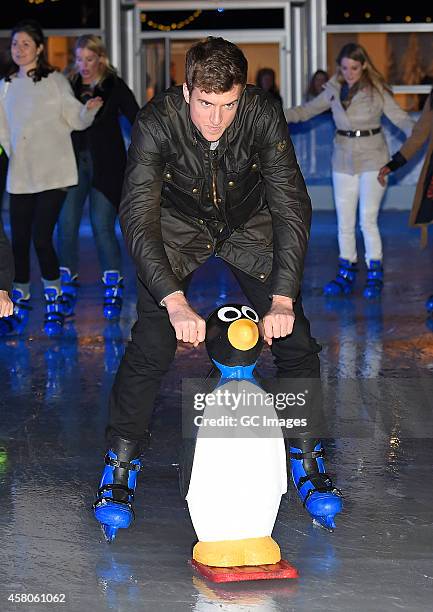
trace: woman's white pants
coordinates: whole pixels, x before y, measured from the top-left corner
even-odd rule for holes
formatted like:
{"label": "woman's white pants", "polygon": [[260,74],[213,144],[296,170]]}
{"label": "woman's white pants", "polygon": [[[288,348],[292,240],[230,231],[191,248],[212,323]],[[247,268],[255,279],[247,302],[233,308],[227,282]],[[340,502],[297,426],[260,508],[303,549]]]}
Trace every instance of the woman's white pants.
{"label": "woman's white pants", "polygon": [[378,171],[370,171],[354,175],[333,172],[333,186],[338,225],[338,238],[340,257],[348,260],[353,263],[357,261],[356,238],[355,230],[356,226],[357,210],[359,200],[359,219],[365,247],[365,259],[368,266],[370,260],[382,260],[382,244],[378,226],[378,216],[380,205],[385,189],[377,179]]}

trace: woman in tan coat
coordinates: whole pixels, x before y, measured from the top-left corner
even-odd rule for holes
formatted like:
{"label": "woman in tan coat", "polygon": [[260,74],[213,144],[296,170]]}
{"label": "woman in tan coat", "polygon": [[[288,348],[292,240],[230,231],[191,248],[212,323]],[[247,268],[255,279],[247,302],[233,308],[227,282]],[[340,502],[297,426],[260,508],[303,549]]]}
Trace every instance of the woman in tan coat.
{"label": "woman in tan coat", "polygon": [[377,172],[390,156],[381,125],[382,116],[386,115],[389,120],[409,135],[413,126],[413,120],[395,102],[390,89],[372,63],[366,51],[359,45],[350,42],[342,48],[337,58],[337,72],[325,85],[321,94],[306,104],[286,110],[286,120],[294,123],[307,120],[331,108],[336,127],[332,164],[334,194],[338,225],[339,259],[337,277],[324,287],[324,295],[347,295],[352,292],[357,272],[357,257],[355,228],[359,200],[360,223],[365,245],[365,259],[368,271],[364,294],[366,298],[379,297],[383,286],[382,244],[377,222],[379,209],[385,188],[377,180]]}
{"label": "woman in tan coat", "polygon": [[[426,245],[428,224],[433,223],[433,89],[426,101],[421,114],[413,129],[412,135],[408,138],[399,151],[393,155],[391,160],[384,166],[380,170],[378,177],[379,182],[384,185],[386,181],[386,176],[402,166],[429,140],[425,160],[418,180],[410,217],[410,226],[415,227],[420,227],[422,232],[422,244]],[[433,314],[433,294],[426,301],[426,307],[429,314]]]}

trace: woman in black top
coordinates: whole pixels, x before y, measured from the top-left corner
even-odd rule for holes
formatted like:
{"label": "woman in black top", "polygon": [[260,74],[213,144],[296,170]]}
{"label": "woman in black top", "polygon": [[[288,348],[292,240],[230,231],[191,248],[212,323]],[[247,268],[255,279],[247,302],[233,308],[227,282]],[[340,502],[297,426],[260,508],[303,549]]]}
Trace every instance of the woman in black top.
{"label": "woman in black top", "polygon": [[77,294],[79,229],[85,201],[89,197],[90,218],[105,287],[104,302],[104,316],[108,319],[117,319],[120,315],[122,300],[122,277],[120,248],[115,232],[115,225],[126,161],[126,151],[124,139],[119,121],[120,115],[124,115],[132,125],[139,108],[134,95],[110,63],[104,46],[100,38],[94,35],[85,35],[78,38],[75,47],[75,71],[71,76],[71,84],[77,98],[83,102],[92,97],[99,96],[105,102],[90,128],[81,132],[73,132],[72,137],[78,165],[79,177],[78,185],[70,189],[63,206],[58,225],[58,248],[63,291],[67,299],[66,314],[73,314]]}

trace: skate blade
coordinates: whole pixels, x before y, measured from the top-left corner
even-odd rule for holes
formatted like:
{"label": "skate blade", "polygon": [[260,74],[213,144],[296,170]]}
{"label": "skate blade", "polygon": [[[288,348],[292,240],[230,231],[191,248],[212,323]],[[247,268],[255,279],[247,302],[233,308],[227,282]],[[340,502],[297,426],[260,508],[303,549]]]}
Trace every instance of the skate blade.
{"label": "skate blade", "polygon": [[211,582],[220,583],[261,580],[276,579],[291,579],[299,577],[297,569],[286,561],[282,560],[275,564],[252,566],[218,567],[213,567],[202,564],[192,558],[191,564],[199,573]]}
{"label": "skate blade", "polygon": [[313,518],[313,525],[314,525],[323,529],[331,533],[335,530],[336,526],[334,519],[334,517],[330,516],[316,517],[318,516],[314,517]]}
{"label": "skate blade", "polygon": [[102,529],[105,540],[109,543],[113,542],[116,536],[118,528],[110,526],[105,524],[101,524],[101,529]]}

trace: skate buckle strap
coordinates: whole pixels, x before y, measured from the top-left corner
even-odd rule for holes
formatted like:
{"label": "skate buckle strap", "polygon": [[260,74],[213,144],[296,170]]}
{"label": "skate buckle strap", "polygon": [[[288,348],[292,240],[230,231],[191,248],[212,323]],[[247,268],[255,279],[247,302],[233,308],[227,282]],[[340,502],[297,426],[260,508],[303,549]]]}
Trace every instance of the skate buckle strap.
{"label": "skate buckle strap", "polygon": [[114,283],[106,283],[104,282],[106,289],[107,290],[112,290],[117,291],[118,289],[122,289],[124,288],[123,279],[120,279],[118,282]]}
{"label": "skate buckle strap", "polygon": [[115,459],[112,458],[107,454],[104,459],[105,460],[105,464],[115,468],[120,468],[129,470],[134,471],[140,471],[141,467],[139,464],[134,464],[129,462],[125,462]]}
{"label": "skate buckle strap", "polygon": [[81,286],[77,279],[72,279],[69,281],[62,281],[62,288],[67,287],[71,287],[78,288]]}
{"label": "skate buckle strap", "polygon": [[134,495],[134,491],[132,489],[125,485],[118,483],[107,483],[98,489],[98,493],[99,495],[105,492],[109,491],[118,490],[122,490],[132,496]]}
{"label": "skate buckle strap", "polygon": [[329,493],[337,495],[340,497],[343,497],[341,490],[337,488],[333,485],[332,481],[329,476],[325,473],[314,473],[300,478],[297,483],[296,486],[298,490],[307,482],[310,481],[313,486],[313,488],[308,491],[305,498],[303,502],[304,508],[309,498],[309,497],[315,493]]}
{"label": "skate buckle strap", "polygon": [[313,458],[311,459],[324,458],[326,455],[325,451],[326,450],[322,449],[318,451],[304,452],[297,452],[299,453],[290,452],[290,458],[292,459],[301,460],[304,458]]}
{"label": "skate buckle strap", "polygon": [[[134,491],[124,485],[114,483],[105,485],[98,490],[98,497],[92,505],[92,508],[95,509],[99,506],[107,503],[108,502],[119,504],[121,504],[129,508],[134,516],[134,512],[131,503],[134,497]],[[121,500],[113,499],[115,498],[104,497],[103,493],[112,491],[120,490],[128,494],[130,501]]]}
{"label": "skate buckle strap", "polygon": [[30,311],[34,308],[27,303],[27,300],[22,300],[24,301],[16,300],[18,301],[14,301],[14,305],[20,308],[21,309]]}
{"label": "skate buckle strap", "polygon": [[[134,498],[134,491],[125,485],[114,483],[103,485],[98,491],[98,499],[96,499],[93,505],[94,509],[99,504],[104,503],[108,500],[109,501],[115,502],[118,504],[124,504],[132,509],[131,502]],[[127,501],[119,499],[115,499],[114,497],[104,497],[104,493],[114,492],[119,491],[128,494],[129,500]]]}
{"label": "skate buckle strap", "polygon": [[122,304],[122,297],[115,295],[111,296],[105,296],[104,302],[104,306],[109,306],[114,305],[121,306]]}
{"label": "skate buckle strap", "polygon": [[338,273],[335,279],[331,280],[329,284],[337,285],[340,289],[344,290],[347,286],[350,286],[353,282],[354,284],[355,279],[348,274],[344,274]]}

